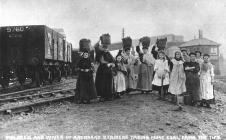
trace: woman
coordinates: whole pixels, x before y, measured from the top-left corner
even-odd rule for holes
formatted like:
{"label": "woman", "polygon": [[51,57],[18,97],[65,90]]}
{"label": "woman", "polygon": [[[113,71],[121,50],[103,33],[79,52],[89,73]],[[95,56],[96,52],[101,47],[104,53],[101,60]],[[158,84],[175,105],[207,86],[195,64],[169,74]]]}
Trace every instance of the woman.
{"label": "woman", "polygon": [[183,61],[188,62],[190,61],[190,56],[189,58],[188,51],[184,49],[182,50],[181,51],[183,55],[182,54]]}
{"label": "woman", "polygon": [[96,53],[96,60],[99,64],[99,66],[97,69],[95,81],[96,88],[98,96],[100,96],[100,101],[111,100],[112,100],[113,94],[113,80],[112,67],[116,66],[115,65],[114,63],[114,59],[113,57],[108,50],[108,45],[106,44],[104,44],[100,46],[98,41],[98,43],[95,45]]}
{"label": "woman", "polygon": [[126,79],[126,86],[127,92],[129,92],[135,89],[136,89],[136,85],[135,74],[134,69],[135,71],[134,65],[136,64],[136,60],[134,56],[130,54],[130,48],[126,48],[125,51],[126,52],[122,54],[125,66],[126,66],[127,70],[128,74],[127,72]]}
{"label": "woman", "polygon": [[159,99],[161,100],[165,100],[165,96],[168,91],[169,83],[169,69],[168,60],[166,60],[165,55],[166,54],[162,51],[159,51],[158,54],[156,62],[155,60],[154,72],[155,70],[154,79],[152,83],[153,84],[153,88],[157,90],[159,93]]}
{"label": "woman", "polygon": [[155,59],[153,58],[155,57],[151,56],[153,55],[148,53],[149,44],[148,43],[146,44],[147,43],[142,43],[143,49],[142,47],[143,53],[143,54],[140,53],[138,49],[139,46],[137,46],[137,51],[138,51],[140,55],[140,59],[141,65],[140,63],[138,74],[138,78],[137,89],[142,91],[142,93],[147,93],[151,91],[152,91],[152,85],[153,75]]}
{"label": "woman", "polygon": [[184,92],[186,92],[185,81],[186,79],[184,69],[183,62],[184,64],[182,57],[181,52],[177,51],[175,53],[175,57],[171,60],[170,65],[171,72],[170,76],[170,80],[169,91],[171,94],[175,95],[176,99],[176,103],[179,108],[178,109],[179,111],[182,110],[182,106],[179,103],[178,96]]}
{"label": "woman", "polygon": [[77,86],[78,98],[81,104],[82,103],[87,103],[89,104],[91,99],[93,99],[97,97],[96,90],[94,83],[93,76],[93,67],[90,60],[88,51],[84,51],[82,55],[82,57],[78,64],[79,72],[77,83]]}
{"label": "woman", "polygon": [[191,53],[189,54],[190,58],[190,62],[185,62],[184,65],[186,76],[186,89],[188,94],[191,95],[191,103],[188,103],[192,105],[197,105],[197,103],[200,99],[200,82],[198,72],[199,74],[200,68],[199,63],[196,62],[196,55],[195,53]]}
{"label": "woman", "polygon": [[212,99],[214,99],[213,83],[214,81],[214,69],[213,65],[209,62],[209,57],[211,57],[207,54],[205,54],[203,55],[204,63],[201,64],[200,81],[201,96],[202,100],[200,106],[203,106],[205,104],[207,108],[211,108],[210,103]]}

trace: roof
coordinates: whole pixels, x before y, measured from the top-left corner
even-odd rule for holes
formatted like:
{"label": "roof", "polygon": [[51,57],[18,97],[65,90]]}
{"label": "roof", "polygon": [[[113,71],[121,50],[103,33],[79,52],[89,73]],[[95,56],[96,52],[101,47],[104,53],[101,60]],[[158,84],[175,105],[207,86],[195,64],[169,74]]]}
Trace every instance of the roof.
{"label": "roof", "polygon": [[185,43],[183,42],[167,42],[167,47],[166,48],[174,47],[175,46],[179,47],[181,45]]}
{"label": "roof", "polygon": [[185,43],[179,46],[181,47],[196,46],[219,46],[220,44],[210,40],[206,38],[198,38],[200,39],[195,39],[188,41]]}

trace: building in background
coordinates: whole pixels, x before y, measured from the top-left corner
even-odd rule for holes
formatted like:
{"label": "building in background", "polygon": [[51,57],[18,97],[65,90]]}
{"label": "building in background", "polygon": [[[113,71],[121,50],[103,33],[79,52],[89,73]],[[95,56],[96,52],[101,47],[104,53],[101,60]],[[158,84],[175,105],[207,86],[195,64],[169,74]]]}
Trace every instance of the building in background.
{"label": "building in background", "polygon": [[212,63],[215,67],[215,74],[220,74],[219,61],[220,55],[219,48],[220,44],[208,39],[203,37],[203,33],[202,30],[199,30],[199,38],[191,40],[186,42],[181,45],[180,46],[181,49],[185,49],[189,51],[187,52],[192,52],[199,51],[203,54],[207,53],[208,54],[212,57],[210,57]]}
{"label": "building in background", "polygon": [[[157,39],[166,38],[167,38],[166,50],[167,49],[171,48],[170,51],[171,52],[167,51],[167,54],[168,52],[171,56],[175,50],[178,50],[179,46],[184,43],[184,37],[182,35],[166,34],[167,35],[163,35],[150,37],[151,39],[151,43],[150,43],[151,45],[150,50],[152,49],[152,45],[155,44]],[[118,43],[113,43],[109,46],[109,50],[111,51],[113,55],[116,55],[118,51],[119,50],[123,48],[122,43],[123,42],[116,42]],[[132,42],[132,51],[135,51],[135,47],[139,44],[139,39],[133,39]]]}

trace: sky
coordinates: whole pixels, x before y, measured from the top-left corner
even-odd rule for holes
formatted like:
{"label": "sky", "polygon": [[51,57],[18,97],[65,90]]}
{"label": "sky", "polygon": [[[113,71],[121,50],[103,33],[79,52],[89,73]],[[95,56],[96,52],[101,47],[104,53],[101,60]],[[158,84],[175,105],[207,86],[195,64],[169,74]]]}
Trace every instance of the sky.
{"label": "sky", "polygon": [[129,36],[135,40],[144,36],[154,36],[166,34],[170,34],[183,35],[185,42],[194,38],[194,36],[198,37],[198,31],[199,29],[203,30],[203,36],[209,39],[221,44],[221,53],[226,57],[226,50],[224,49],[226,46],[226,0],[0,0],[0,26],[29,25],[46,25],[53,28],[64,28],[68,41],[73,43],[73,48],[78,48],[80,39],[85,38],[91,39],[92,44],[96,43],[101,35],[108,32],[111,36],[112,42],[117,42],[121,41],[122,33],[122,28],[125,28],[125,36]]}

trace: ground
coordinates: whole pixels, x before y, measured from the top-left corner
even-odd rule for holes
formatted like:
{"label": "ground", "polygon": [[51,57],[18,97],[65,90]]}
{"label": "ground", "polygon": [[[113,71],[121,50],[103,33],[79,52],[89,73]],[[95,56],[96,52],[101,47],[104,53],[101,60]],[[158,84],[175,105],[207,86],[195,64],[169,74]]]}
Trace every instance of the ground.
{"label": "ground", "polygon": [[[18,136],[22,135],[33,136],[55,136],[63,135],[66,140],[66,136],[80,136],[78,135],[87,136],[101,136],[104,140],[103,136],[110,135],[125,136],[125,138],[136,139],[131,136],[145,136],[139,139],[145,139],[148,135],[150,139],[158,138],[163,140],[173,138],[172,136],[182,138],[182,136],[192,136],[190,140],[194,135],[197,139],[200,136],[207,135],[209,139],[219,139],[226,140],[226,96],[225,92],[226,82],[217,80],[217,84],[215,93],[216,95],[217,103],[210,109],[188,106],[184,106],[184,111],[180,112],[174,110],[177,106],[167,101],[161,101],[157,100],[157,96],[154,94],[141,94],[127,95],[120,99],[101,103],[97,102],[88,105],[71,103],[66,101],[62,103],[58,103],[40,108],[35,113],[23,114],[12,116],[3,116],[0,120],[0,139],[4,139],[8,136]],[[164,136],[165,137],[158,137],[156,136]]]}

